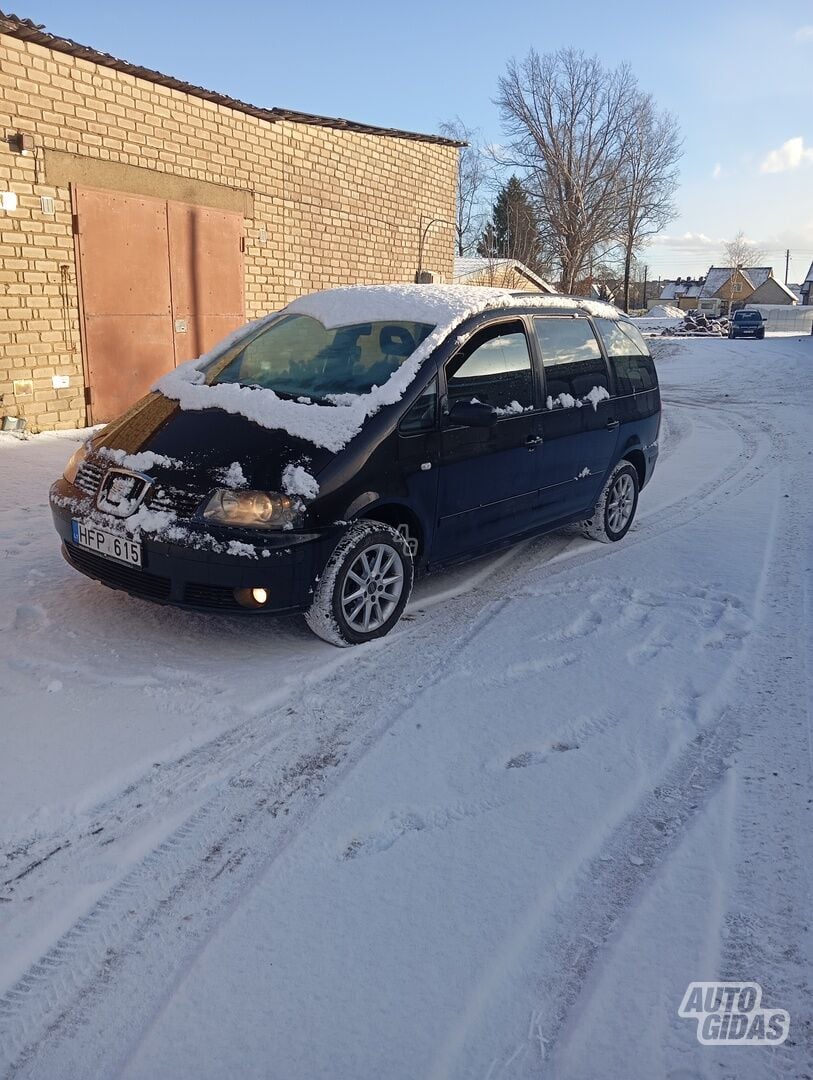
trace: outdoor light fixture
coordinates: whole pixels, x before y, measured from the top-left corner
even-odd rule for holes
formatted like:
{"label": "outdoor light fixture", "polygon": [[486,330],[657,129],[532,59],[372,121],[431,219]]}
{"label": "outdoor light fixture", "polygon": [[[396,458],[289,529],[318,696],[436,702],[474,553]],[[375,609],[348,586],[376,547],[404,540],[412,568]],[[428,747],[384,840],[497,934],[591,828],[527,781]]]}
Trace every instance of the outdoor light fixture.
{"label": "outdoor light fixture", "polygon": [[11,136],[8,141],[11,150],[24,156],[30,156],[33,152],[35,147],[34,136],[30,134],[18,131]]}

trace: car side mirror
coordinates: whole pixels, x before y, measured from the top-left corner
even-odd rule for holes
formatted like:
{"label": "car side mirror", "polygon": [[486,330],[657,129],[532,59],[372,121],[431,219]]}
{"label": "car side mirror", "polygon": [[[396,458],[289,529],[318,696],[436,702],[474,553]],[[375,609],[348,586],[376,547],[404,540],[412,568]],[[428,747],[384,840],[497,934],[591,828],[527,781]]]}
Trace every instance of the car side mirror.
{"label": "car side mirror", "polygon": [[452,407],[448,414],[448,421],[449,425],[472,427],[489,427],[496,423],[498,415],[495,409],[488,404],[476,401],[457,401]]}

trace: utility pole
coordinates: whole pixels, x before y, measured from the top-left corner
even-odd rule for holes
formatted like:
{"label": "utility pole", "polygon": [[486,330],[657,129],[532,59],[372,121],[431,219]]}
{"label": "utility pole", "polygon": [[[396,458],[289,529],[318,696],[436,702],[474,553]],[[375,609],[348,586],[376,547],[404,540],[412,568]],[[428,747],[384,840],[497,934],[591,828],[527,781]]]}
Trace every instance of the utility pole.
{"label": "utility pole", "polygon": [[788,283],[789,271],[789,267],[790,251],[788,248],[786,251],[786,266],[785,271],[784,284],[787,285]]}
{"label": "utility pole", "polygon": [[647,287],[648,265],[644,265],[643,286],[643,308],[645,312],[648,310],[647,299]]}

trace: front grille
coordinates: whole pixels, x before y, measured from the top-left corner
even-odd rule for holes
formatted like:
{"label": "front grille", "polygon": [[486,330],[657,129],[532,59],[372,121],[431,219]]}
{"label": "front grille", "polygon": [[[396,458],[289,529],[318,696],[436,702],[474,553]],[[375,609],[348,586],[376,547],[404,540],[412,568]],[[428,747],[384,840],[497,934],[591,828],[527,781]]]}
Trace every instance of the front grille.
{"label": "front grille", "polygon": [[184,602],[193,606],[223,610],[245,610],[235,598],[234,590],[227,587],[215,586],[193,583],[187,583],[184,590]]}
{"label": "front grille", "polygon": [[161,488],[153,493],[148,502],[149,508],[153,510],[165,512],[175,512],[180,519],[190,519],[201,502],[201,496],[175,488]]}
{"label": "front grille", "polygon": [[95,498],[100,484],[107,467],[96,461],[92,460],[85,460],[79,467],[74,483],[79,489],[92,498]]}
{"label": "front grille", "polygon": [[[159,486],[157,490],[153,489],[151,494],[147,495],[146,504],[150,509],[163,512],[174,512],[181,520],[188,520],[193,516],[202,499],[200,495],[177,488]],[[81,491],[92,499],[96,498],[103,478],[110,465],[91,458],[84,461],[79,468],[74,483]]]}
{"label": "front grille", "polygon": [[171,584],[169,579],[161,576],[150,574],[136,568],[102,557],[66,541],[65,547],[69,562],[78,570],[114,588],[123,589],[133,594],[153,599],[166,599],[170,596]]}

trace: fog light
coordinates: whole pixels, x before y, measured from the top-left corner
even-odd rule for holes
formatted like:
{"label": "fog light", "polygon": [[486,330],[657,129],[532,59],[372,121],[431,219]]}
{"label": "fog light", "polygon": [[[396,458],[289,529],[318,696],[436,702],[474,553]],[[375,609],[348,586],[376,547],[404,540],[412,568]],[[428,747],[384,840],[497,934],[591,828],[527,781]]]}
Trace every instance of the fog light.
{"label": "fog light", "polygon": [[244,588],[236,589],[234,593],[235,598],[240,605],[246,608],[257,609],[264,607],[267,603],[269,599],[269,591],[263,587],[256,587],[254,588]]}

